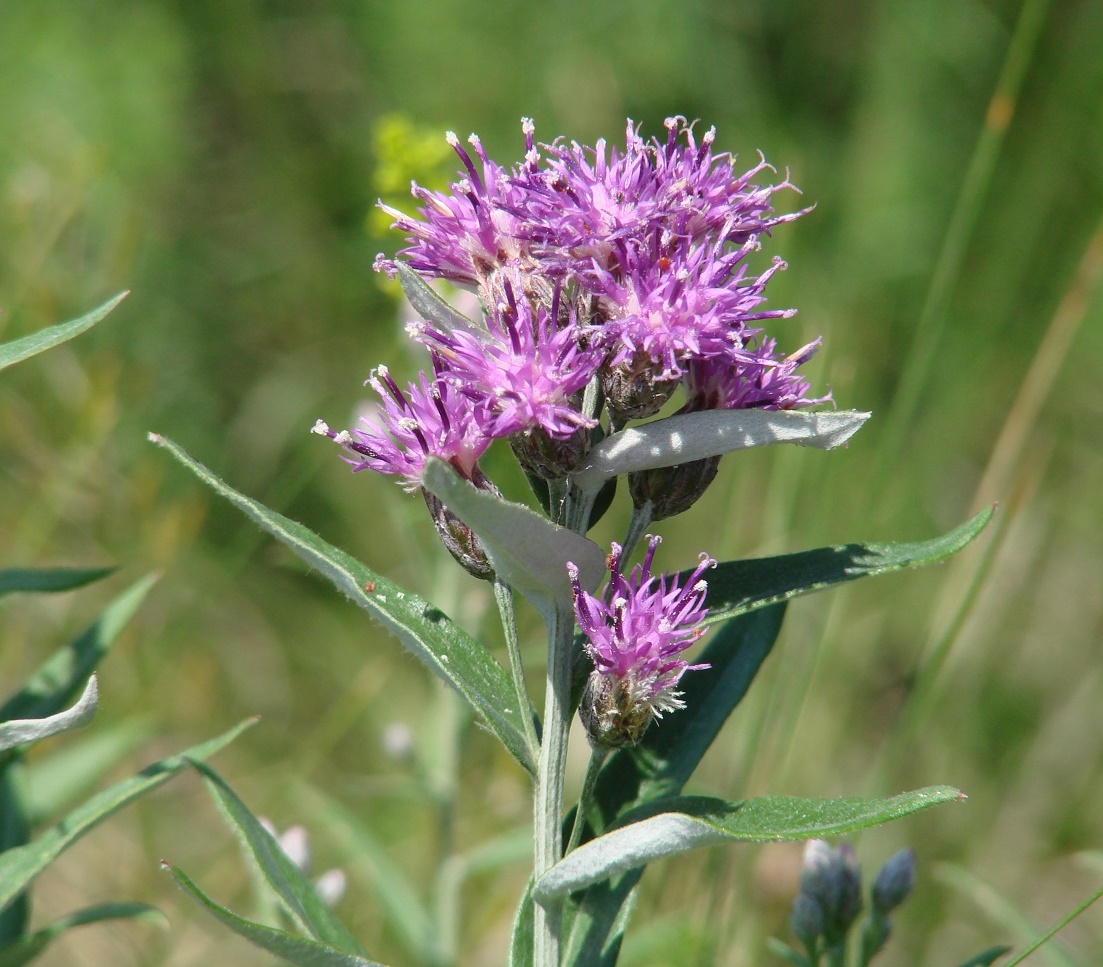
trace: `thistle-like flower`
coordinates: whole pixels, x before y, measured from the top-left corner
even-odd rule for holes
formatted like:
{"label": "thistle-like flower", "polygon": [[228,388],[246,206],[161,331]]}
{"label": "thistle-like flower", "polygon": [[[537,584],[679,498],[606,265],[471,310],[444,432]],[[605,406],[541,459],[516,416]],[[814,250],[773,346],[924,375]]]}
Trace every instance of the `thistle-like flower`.
{"label": "thistle-like flower", "polygon": [[450,383],[440,379],[431,380],[422,372],[418,385],[412,382],[404,393],[384,366],[379,366],[368,381],[382,400],[377,422],[367,419],[362,420],[362,426],[351,430],[335,431],[319,419],[311,431],[328,437],[344,447],[349,456],[345,458],[355,472],[366,469],[401,477],[406,490],[413,491],[419,488],[427,457],[434,456],[450,464],[463,478],[474,481],[477,475],[476,463],[494,439],[484,429],[469,400]]}
{"label": "thistle-like flower", "polygon": [[650,535],[643,563],[635,565],[627,576],[622,571],[622,548],[614,542],[609,560],[610,578],[600,598],[581,589],[577,568],[568,563],[577,622],[588,639],[584,649],[594,664],[579,713],[595,747],[616,748],[637,743],[652,720],[685,706],[676,687],[685,671],[709,667],[701,664],[692,665],[678,657],[704,634],[706,584],[701,575],[716,563],[703,553],[698,566],[682,586],[674,575],[651,575],[654,555],[661,538]]}
{"label": "thistle-like flower", "polygon": [[561,324],[559,293],[555,294],[550,308],[534,307],[526,300],[517,298],[512,284],[504,283],[505,302],[495,305],[486,319],[487,331],[458,329],[445,333],[423,323],[412,323],[407,330],[434,353],[441,368],[441,378],[471,400],[481,431],[496,439],[540,429],[554,439],[565,440],[581,427],[592,428],[597,421],[585,418],[572,403],[572,397],[584,388],[605,359],[598,329],[585,335],[569,311]]}

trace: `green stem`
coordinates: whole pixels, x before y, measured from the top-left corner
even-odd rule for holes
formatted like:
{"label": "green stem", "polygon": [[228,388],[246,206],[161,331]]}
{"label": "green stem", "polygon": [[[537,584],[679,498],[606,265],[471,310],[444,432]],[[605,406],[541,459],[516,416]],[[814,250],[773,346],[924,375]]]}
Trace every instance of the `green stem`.
{"label": "green stem", "polygon": [[593,794],[601,767],[604,763],[608,755],[608,749],[592,749],[577,808],[571,833],[564,855],[569,854],[578,846],[586,821],[586,817],[593,799]]}
{"label": "green stem", "polygon": [[520,712],[523,718],[526,740],[535,759],[539,746],[539,740],[537,736],[531,712],[531,704],[525,684],[523,666],[519,646],[512,589],[497,578],[494,582],[494,593],[500,616],[505,637],[511,673]]}
{"label": "green stem", "polygon": [[[534,878],[538,879],[562,858],[562,837],[563,789],[570,718],[571,650],[574,627],[573,609],[568,605],[557,607],[546,616],[548,632],[548,662],[543,730],[534,802]],[[534,910],[534,967],[558,967],[561,900],[546,907],[536,902]]]}
{"label": "green stem", "polygon": [[642,508],[634,508],[630,520],[625,539],[622,555],[622,561],[628,561],[646,531],[653,521],[652,513],[653,505],[649,499]]}

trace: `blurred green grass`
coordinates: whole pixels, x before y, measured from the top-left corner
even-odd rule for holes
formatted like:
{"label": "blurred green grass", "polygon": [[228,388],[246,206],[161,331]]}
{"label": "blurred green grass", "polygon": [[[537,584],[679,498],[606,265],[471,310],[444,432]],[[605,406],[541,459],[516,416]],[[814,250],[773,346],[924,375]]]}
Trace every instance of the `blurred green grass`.
{"label": "blurred green grass", "polygon": [[[938,862],[959,863],[998,887],[1040,925],[1052,922],[1095,886],[1073,855],[1103,840],[1100,639],[1103,628],[1103,404],[1101,303],[1082,260],[1103,214],[1103,7],[1093,2],[690,2],[304,5],[247,0],[0,5],[0,339],[78,315],[124,287],[134,294],[99,328],[0,379],[0,544],[5,564],[121,564],[101,600],[143,572],[162,568],[166,577],[103,669],[102,726],[141,715],[151,726],[139,763],[259,711],[265,720],[216,764],[255,808],[283,825],[311,821],[311,785],[365,816],[373,835],[427,888],[442,837],[469,844],[528,821],[524,780],[477,730],[464,739],[458,816],[452,830],[419,797],[407,764],[382,755],[386,726],[403,721],[438,755],[440,693],[388,638],[144,442],[148,429],[174,437],[231,483],[438,601],[473,629],[484,621],[486,593],[443,561],[419,505],[387,481],[351,475],[309,428],[315,419],[348,420],[368,370],[381,360],[413,373],[393,303],[369,269],[382,240],[367,229],[380,182],[372,147],[381,116],[407,117],[419,132],[477,131],[496,160],[519,158],[521,115],[535,117],[538,136],[618,142],[627,116],[653,134],[675,112],[718,126],[718,143],[750,163],[760,148],[818,207],[766,246],[792,266],[771,285],[774,303],[801,309],[778,337],[792,347],[823,334],[816,374],[842,405],[875,411],[847,452],[763,451],[725,460],[719,481],[691,515],[663,526],[665,562],[682,567],[705,546],[716,557],[749,556],[853,540],[921,539],[954,525],[979,503],[1001,501],[993,530],[948,566],[849,587],[793,606],[779,649],[695,782],[715,795],[885,793],[942,781],[963,787],[970,801],[866,835],[858,846],[868,868],[906,842],[918,852],[922,881],[884,963],[950,963],[1009,935],[970,900],[933,879]],[[55,964],[249,963],[250,952],[193,913],[155,867],[159,856],[184,865],[219,898],[249,904],[243,866],[196,782],[183,780],[88,840],[41,882],[38,917],[108,898],[146,898],[170,910],[174,931],[157,937],[145,926],[87,929],[43,961]],[[648,873],[639,917],[668,946],[634,956],[635,964],[764,964],[763,936],[784,931],[797,854],[773,847],[701,854]],[[0,621],[0,683],[12,682],[93,613],[92,591],[57,602],[15,602]],[[522,867],[466,891],[464,964],[500,963]],[[343,909],[376,957],[408,963],[360,863]],[[1093,909],[1059,938],[1080,964],[1103,963],[1103,915]],[[1047,346],[1056,367],[1031,406],[1012,407]],[[1022,68],[1017,97],[996,97],[1011,49]],[[337,835],[313,829],[321,869],[339,860]],[[1048,327],[1063,300],[1071,298],[1064,346]],[[704,897],[685,896],[686,874],[711,887]]]}

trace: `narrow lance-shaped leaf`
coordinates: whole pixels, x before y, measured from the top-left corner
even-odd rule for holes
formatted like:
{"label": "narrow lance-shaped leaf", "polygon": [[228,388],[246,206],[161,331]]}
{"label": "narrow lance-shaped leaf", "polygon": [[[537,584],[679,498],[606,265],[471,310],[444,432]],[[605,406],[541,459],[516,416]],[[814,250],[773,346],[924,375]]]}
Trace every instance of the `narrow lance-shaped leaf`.
{"label": "narrow lance-shaped leaf", "polygon": [[322,899],[314,885],[285,852],[275,837],[266,829],[236,794],[214,770],[196,761],[194,766],[235,832],[266,883],[274,890],[295,925],[316,939],[343,952],[361,955],[366,953],[356,939]]}
{"label": "narrow lance-shaped leaf", "polygon": [[0,345],[0,371],[12,365],[75,337],[100,321],[116,307],[128,293],[124,292],[116,296],[98,308],[75,320],[63,323],[35,332],[16,340]]}
{"label": "narrow lance-shaped leaf", "polygon": [[[652,802],[622,817],[626,824],[575,849],[538,880],[532,891],[538,903],[584,888],[616,874],[657,860],[704,846],[730,842],[760,842],[807,839],[842,834],[897,819],[936,804],[964,798],[958,790],[941,785],[902,794],[886,799],[845,798],[830,800],[804,799],[793,797],[761,797],[733,803],[709,797],[675,797]],[[634,816],[652,814],[634,822]]]}
{"label": "narrow lance-shaped leaf", "polygon": [[346,862],[366,876],[374,888],[388,926],[405,946],[412,962],[431,962],[436,948],[437,927],[409,873],[391,858],[362,815],[355,814],[335,799],[314,788],[307,789],[310,814],[327,829],[329,838]]}
{"label": "narrow lance-shaped leaf", "polygon": [[117,636],[130,620],[156,580],[156,576],[149,576],[134,583],[108,605],[94,623],[75,639],[57,651],[35,672],[22,689],[0,707],[0,720],[42,718],[55,714],[65,708],[84,685]]}
{"label": "narrow lance-shaped leaf", "polygon": [[79,588],[99,580],[113,573],[116,569],[112,567],[102,568],[21,568],[0,569],[0,596],[16,592],[32,593],[47,592],[62,592]]}
{"label": "narrow lance-shaped leaf", "polygon": [[[708,574],[707,604],[710,609],[705,624],[713,624],[752,610],[842,583],[907,568],[923,566],[944,560],[969,544],[984,528],[992,516],[993,508],[987,506],[967,521],[942,536],[925,542],[851,544],[828,547],[769,558],[738,560],[721,563]],[[683,578],[692,572],[684,571]]]}
{"label": "narrow lance-shaped leaf", "polygon": [[31,743],[55,734],[87,725],[93,718],[98,706],[98,688],[96,676],[92,674],[80,698],[72,707],[54,715],[38,719],[19,719],[0,723],[0,751]]}
{"label": "narrow lance-shaped leaf", "polygon": [[133,903],[110,903],[88,907],[66,915],[0,949],[0,967],[20,967],[33,961],[58,937],[73,928],[117,919],[144,920],[166,927],[169,923],[163,913],[149,904]]}
{"label": "narrow lance-shaped leaf", "polygon": [[217,738],[194,746],[182,753],[162,759],[135,775],[116,783],[92,797],[71,812],[61,821],[24,846],[14,848],[0,854],[0,910],[4,909],[66,849],[109,816],[163,783],[196,760],[205,759],[218,752],[251,725],[253,720],[247,720]]}
{"label": "narrow lance-shaped leaf", "polygon": [[377,962],[339,950],[325,944],[243,918],[213,901],[196,886],[181,870],[163,863],[162,868],[169,872],[178,885],[198,903],[230,929],[256,946],[276,955],[298,967],[384,967]]}
{"label": "narrow lance-shaped leaf", "polygon": [[470,703],[518,762],[531,773],[535,773],[535,750],[530,747],[521,716],[532,714],[531,709],[518,709],[515,689],[509,676],[484,645],[464,632],[431,603],[382,576],[305,528],[231,488],[172,441],[152,433],[151,441],[163,447],[201,480],[323,574],[352,601],[372,614],[430,669],[459,692]]}
{"label": "narrow lance-shaped leaf", "polygon": [[1000,958],[1011,952],[1012,948],[1009,946],[994,946],[972,957],[958,967],[990,967]]}
{"label": "narrow lance-shaped leaf", "polygon": [[570,560],[578,567],[582,586],[592,592],[605,573],[606,555],[594,542],[566,528],[555,525],[528,507],[501,499],[464,481],[442,461],[430,457],[426,464],[421,482],[482,539],[497,576],[523,594],[543,611],[549,603],[569,607],[573,599],[566,564]]}
{"label": "narrow lance-shaped leaf", "polygon": [[854,411],[807,412],[794,410],[773,411],[738,409],[702,411],[675,415],[613,433],[589,451],[586,465],[571,477],[573,484],[590,493],[611,477],[629,473],[678,465],[739,450],[783,442],[829,450],[843,444],[869,419],[871,413]]}

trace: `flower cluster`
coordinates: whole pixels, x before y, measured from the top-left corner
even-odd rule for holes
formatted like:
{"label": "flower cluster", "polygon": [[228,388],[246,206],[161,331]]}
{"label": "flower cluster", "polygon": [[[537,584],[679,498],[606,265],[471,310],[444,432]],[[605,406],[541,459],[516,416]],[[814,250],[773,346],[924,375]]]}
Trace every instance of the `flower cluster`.
{"label": "flower cluster", "polygon": [[[582,390],[596,379],[614,428],[655,414],[681,384],[690,408],[793,408],[826,401],[828,396],[813,397],[796,369],[814,353],[818,342],[785,356],[758,325],[763,320],[791,316],[792,309],[763,309],[766,283],[785,264],[779,260],[756,276],[747,260],[773,228],[804,213],[773,214],[772,197],[790,182],[761,186],[754,179],[772,170],[764,161],[738,175],[731,155],[713,153],[714,129],[698,140],[683,118],[671,118],[665,139],[645,140],[629,121],[624,150],[562,142],[537,145],[532,121],[524,121],[525,160],[509,170],[490,160],[475,136],[469,153],[451,133],[448,138],[464,167],[459,180],[443,193],[414,186],[420,219],[383,206],[409,240],[399,257],[417,273],[472,289],[485,309],[486,321],[444,330],[425,322],[410,325],[411,336],[428,348],[434,370],[403,393],[381,369],[371,383],[383,400],[379,420],[357,430],[336,432],[319,422],[315,429],[346,447],[353,468],[398,475],[408,489],[417,489],[426,455],[438,456],[471,480],[475,463],[493,439],[508,437],[529,471],[545,477],[565,476],[584,454],[601,412],[582,413]],[[375,268],[394,274],[399,263],[379,256]]]}
{"label": "flower cluster", "polygon": [[[761,324],[793,315],[793,310],[766,308],[766,286],[786,264],[778,258],[759,272],[751,266],[764,236],[805,213],[775,214],[774,194],[794,187],[786,180],[762,184],[773,170],[764,160],[740,174],[730,154],[713,152],[715,129],[699,138],[680,116],[666,120],[666,138],[645,139],[629,120],[624,149],[563,142],[537,144],[532,121],[523,121],[524,161],[507,170],[490,159],[474,135],[467,150],[452,133],[447,136],[463,167],[458,181],[441,193],[413,185],[419,218],[382,205],[408,240],[396,259],[377,258],[375,269],[398,276],[424,319],[408,324],[409,335],[427,350],[432,368],[403,390],[381,366],[368,382],[381,398],[373,416],[356,429],[335,431],[319,420],[314,429],[343,446],[350,466],[397,476],[408,490],[421,491],[444,545],[471,574],[488,579],[496,577],[480,539],[422,484],[428,458],[441,459],[475,487],[498,493],[477,464],[493,440],[506,438],[539,495],[571,494],[571,475],[580,473],[593,442],[658,413],[681,387],[683,411],[796,408],[830,401],[830,395],[815,396],[799,371],[819,347],[818,339],[786,355]],[[706,555],[686,583],[650,573],[658,538],[652,538],[644,562],[625,575],[622,549],[614,544],[608,585],[601,599],[587,593],[571,570],[576,615],[594,665],[581,711],[594,744],[608,748],[637,742],[651,720],[682,705],[676,686],[689,665],[678,656],[703,633]],[[718,471],[719,455],[629,474],[629,489],[637,511],[631,533],[638,536],[650,522],[683,512],[702,495]],[[427,290],[425,280],[441,280],[476,294],[483,319],[470,321]],[[572,525],[586,530],[594,503]]]}
{"label": "flower cluster", "polygon": [[587,641],[584,649],[594,664],[579,713],[592,741],[597,747],[614,748],[637,743],[652,719],[685,706],[676,687],[685,671],[709,667],[691,664],[678,657],[704,634],[706,584],[701,575],[716,563],[705,555],[682,586],[674,575],[652,575],[651,568],[660,537],[651,535],[643,562],[635,566],[627,576],[623,573],[622,548],[614,542],[609,559],[610,578],[601,596],[593,596],[580,587],[577,568],[569,564],[576,620]]}
{"label": "flower cluster", "polygon": [[[800,888],[790,912],[790,926],[794,935],[805,947],[812,963],[819,963],[824,954],[833,963],[846,963],[850,930],[863,910],[861,869],[853,848],[845,842],[833,848],[824,840],[814,838],[806,843],[801,874]],[[885,944],[891,934],[892,922],[890,914],[905,901],[915,886],[915,858],[911,849],[904,849],[889,857],[879,872],[869,892],[870,910],[861,927],[859,964],[868,964]]]}

